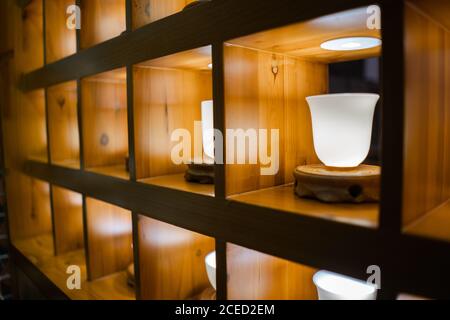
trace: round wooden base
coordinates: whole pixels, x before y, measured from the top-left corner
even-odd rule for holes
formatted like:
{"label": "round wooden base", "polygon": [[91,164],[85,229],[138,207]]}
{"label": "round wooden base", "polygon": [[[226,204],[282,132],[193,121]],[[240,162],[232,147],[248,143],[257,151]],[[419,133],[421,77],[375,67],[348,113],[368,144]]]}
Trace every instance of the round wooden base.
{"label": "round wooden base", "polygon": [[192,183],[207,184],[214,184],[214,164],[193,164],[193,163],[188,165],[188,169],[185,174],[185,180]]}
{"label": "round wooden base", "polygon": [[331,203],[354,203],[375,202],[379,202],[380,178],[381,170],[379,166],[361,165],[356,168],[343,169],[339,168],[330,168],[323,165],[308,165],[296,168],[294,175],[296,180],[295,187],[295,193],[300,197],[317,199],[324,202]]}

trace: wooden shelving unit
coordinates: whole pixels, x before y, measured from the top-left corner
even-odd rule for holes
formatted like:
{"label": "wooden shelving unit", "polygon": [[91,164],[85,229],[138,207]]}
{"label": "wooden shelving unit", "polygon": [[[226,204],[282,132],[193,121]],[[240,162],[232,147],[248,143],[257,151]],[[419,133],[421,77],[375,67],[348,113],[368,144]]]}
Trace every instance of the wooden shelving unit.
{"label": "wooden shelving unit", "polygon": [[[60,10],[75,1],[30,0],[23,8],[16,6],[7,21],[15,26],[18,42],[11,45],[14,55],[11,79],[20,79],[18,88],[10,91],[13,108],[2,109],[6,159],[9,219],[15,265],[36,281],[45,295],[77,299],[279,299],[317,299],[311,276],[321,268],[364,279],[368,265],[380,265],[383,281],[379,299],[395,299],[400,292],[433,298],[448,298],[450,233],[449,100],[450,67],[449,4],[436,0],[380,0],[382,30],[367,28],[367,6],[375,4],[366,0],[322,0],[313,4],[292,0],[214,0],[183,10],[192,1],[144,0],[82,0],[83,26],[80,31],[68,31]],[[338,63],[379,58],[382,123],[376,133],[381,137],[381,202],[370,204],[327,204],[295,197],[293,171],[298,165],[319,163],[313,147],[311,121],[305,97],[330,92],[330,66]],[[274,176],[261,176],[263,164],[215,165],[215,185],[202,185],[185,182],[186,164],[174,165],[170,158],[173,142],[170,134],[179,127],[193,132],[193,122],[201,120],[201,101],[214,100],[214,126],[223,132],[227,129],[280,129],[280,168]],[[320,49],[322,41],[345,36],[372,36],[383,40],[382,48],[336,53]],[[204,259],[214,249],[217,254],[217,293],[209,286]],[[66,286],[68,264],[81,266],[83,290],[69,291]],[[128,286],[127,269],[135,270],[135,287]],[[67,231],[67,220],[73,228]]]}

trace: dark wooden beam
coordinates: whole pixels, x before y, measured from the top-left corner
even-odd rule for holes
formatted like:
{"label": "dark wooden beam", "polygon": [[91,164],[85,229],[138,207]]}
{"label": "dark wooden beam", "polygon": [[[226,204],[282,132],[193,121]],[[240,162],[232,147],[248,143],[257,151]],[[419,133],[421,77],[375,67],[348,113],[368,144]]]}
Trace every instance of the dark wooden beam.
{"label": "dark wooden beam", "polygon": [[350,0],[344,1],[322,0],[320,5],[310,1],[286,0],[269,1],[253,0],[215,0],[210,2],[151,23],[132,32],[126,32],[115,38],[51,64],[25,75],[20,82],[20,87],[26,91],[41,88],[122,67],[162,56],[219,42],[220,43],[236,37],[275,27],[306,20],[316,17],[357,7],[372,4],[371,0]]}
{"label": "dark wooden beam", "polygon": [[315,267],[328,269],[364,279],[367,266],[378,263],[382,264],[381,256],[383,252],[380,242],[379,233],[375,230],[271,209],[258,207],[241,203],[159,187],[97,174],[30,161],[25,168],[26,174],[53,184],[124,208],[143,215],[224,241],[233,243],[269,254]]}

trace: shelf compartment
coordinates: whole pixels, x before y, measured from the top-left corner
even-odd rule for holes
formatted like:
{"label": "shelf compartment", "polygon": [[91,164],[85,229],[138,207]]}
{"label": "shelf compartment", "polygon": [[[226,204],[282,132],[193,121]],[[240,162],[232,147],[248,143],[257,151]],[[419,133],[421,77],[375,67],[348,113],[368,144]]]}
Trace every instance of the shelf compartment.
{"label": "shelf compartment", "polygon": [[193,0],[132,0],[133,30],[163,18],[181,11],[190,3],[195,1]]}
{"label": "shelf compartment", "polygon": [[71,5],[75,5],[76,0],[54,0],[48,1],[45,1],[45,16],[46,24],[45,22],[46,30],[46,63],[49,64],[56,61],[76,53],[76,29],[71,30],[67,27],[67,23],[68,16],[66,12],[68,7]]}
{"label": "shelf compartment", "polygon": [[[275,175],[261,175],[261,169],[270,167],[264,165],[258,160],[256,164],[249,164],[249,150],[246,151],[246,164],[230,164],[228,158],[226,168],[226,195],[231,200],[301,214],[368,227],[377,227],[379,206],[375,204],[348,205],[342,204],[333,205],[299,198],[294,194],[294,171],[297,166],[320,163],[314,148],[311,116],[306,97],[330,93],[335,80],[331,75],[332,67],[338,64],[364,62],[369,58],[377,60],[381,53],[381,47],[352,51],[328,51],[320,47],[322,42],[336,38],[356,36],[366,36],[381,38],[380,30],[371,30],[367,28],[367,8],[365,7],[333,14],[307,21],[242,37],[228,41],[224,44],[225,102],[225,128],[230,129],[257,130],[266,129],[269,142],[269,156],[272,143],[270,139],[272,129],[279,130],[279,169]],[[227,148],[230,148],[230,141],[226,141]],[[250,145],[247,137],[246,146]]]}
{"label": "shelf compartment", "polygon": [[21,100],[20,109],[23,115],[18,121],[22,129],[19,134],[19,144],[21,147],[20,153],[26,157],[26,160],[34,160],[47,163],[48,161],[46,117],[45,96],[44,90],[38,90],[19,95],[19,99]]}
{"label": "shelf compartment", "polygon": [[[15,248],[19,251],[38,269],[67,296],[72,300],[133,300],[133,293],[131,289],[123,285],[124,277],[124,273],[117,273],[93,282],[88,282],[85,254],[85,250],[78,250],[69,252],[58,256],[54,256],[53,251],[53,239],[51,234],[46,234],[41,236],[20,240],[14,243]],[[68,276],[67,271],[68,267],[73,265],[80,267],[81,277],[80,282],[81,286],[81,290],[68,290],[67,283]]]}
{"label": "shelf compartment", "polygon": [[[9,215],[10,235],[13,242],[20,240],[41,236],[41,235],[52,234],[52,222],[50,198],[50,185],[43,181],[31,178],[13,171],[10,176],[16,180],[16,188],[20,188],[20,192],[13,193],[15,198],[8,198],[9,205],[8,208]],[[53,242],[52,246],[47,248],[53,252]]]}
{"label": "shelf compartment", "polygon": [[314,274],[318,271],[312,268],[265,254],[232,244],[227,244],[227,264],[228,286],[228,300],[317,300],[317,291],[312,279]]}
{"label": "shelf compartment", "polygon": [[21,72],[26,73],[36,70],[44,66],[44,51],[43,22],[43,0],[33,0],[25,7],[24,7],[21,15],[22,19],[20,26],[22,28],[22,32],[20,32],[19,39],[16,39],[16,46],[15,55],[16,63],[21,66]]}
{"label": "shelf compartment", "polygon": [[171,156],[173,147],[179,143],[171,141],[171,135],[177,129],[189,130],[191,138],[191,154],[189,159],[193,159],[194,151],[195,121],[201,121],[201,102],[207,100],[212,100],[211,46],[208,46],[148,61],[134,66],[134,108],[135,130],[136,168],[137,177],[140,182],[196,193],[214,196],[214,185],[201,185],[185,182],[183,175],[188,167],[184,164],[178,165],[173,162]]}
{"label": "shelf compartment", "polygon": [[82,14],[82,27],[80,31],[80,43],[81,49],[85,49],[118,36],[126,30],[126,0],[81,0],[80,7]]}
{"label": "shelf compartment", "polygon": [[126,73],[125,69],[118,69],[90,77],[82,80],[82,108],[83,130],[84,156],[84,162],[86,170],[125,179],[128,179],[129,175],[127,168],[128,154],[127,96],[126,85]]}
{"label": "shelf compartment", "polygon": [[[405,113],[403,203],[403,222],[404,232],[449,241],[450,227],[449,203],[450,197],[450,95],[446,88],[450,88],[450,31],[444,27],[440,22],[421,10],[424,5],[419,8],[408,2],[405,8]],[[441,7],[435,6],[441,11],[450,10],[450,5]],[[423,83],[429,84],[424,87]]]}
{"label": "shelf compartment", "polygon": [[81,194],[63,188],[52,186],[53,217],[53,221],[55,238],[55,251],[56,255],[60,255],[74,251],[84,249],[83,215],[83,198]]}
{"label": "shelf compartment", "polygon": [[52,164],[78,169],[80,168],[80,156],[78,119],[77,94],[77,83],[73,81],[48,88],[47,93],[48,123],[49,139]]}
{"label": "shelf compartment", "polygon": [[87,232],[88,252],[91,253],[88,259],[89,280],[98,285],[114,284],[116,291],[130,299],[135,299],[135,293],[133,288],[128,286],[126,270],[133,262],[132,235],[132,223],[131,212],[104,202],[90,198],[86,198]]}
{"label": "shelf compartment", "polygon": [[198,299],[211,299],[215,297],[214,291],[208,280],[205,264],[205,256],[215,249],[215,239],[202,235],[143,216],[139,216],[139,244],[141,288],[141,295],[143,299],[152,300],[175,300]]}

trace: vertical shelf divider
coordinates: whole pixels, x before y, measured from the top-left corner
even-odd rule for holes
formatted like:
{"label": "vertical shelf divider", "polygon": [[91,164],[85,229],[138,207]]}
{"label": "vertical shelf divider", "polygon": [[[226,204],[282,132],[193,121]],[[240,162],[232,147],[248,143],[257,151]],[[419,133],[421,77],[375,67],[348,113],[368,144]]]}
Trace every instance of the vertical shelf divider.
{"label": "vertical shelf divider", "polygon": [[[134,88],[133,69],[133,65],[126,65],[127,81],[127,106],[128,128],[128,142],[129,156],[128,163],[130,174],[130,181],[136,182],[135,138],[134,121]],[[133,254],[135,278],[135,285],[136,299],[141,300],[139,251],[138,215],[136,212],[132,212],[132,228]],[[132,32],[132,0],[126,0],[126,32]]]}
{"label": "vertical shelf divider", "polygon": [[[225,123],[224,82],[223,43],[218,41],[212,44],[213,81],[214,120],[214,128],[225,134]],[[226,242],[220,239],[216,238],[216,276],[217,290],[216,294],[217,300],[227,300],[227,257]],[[216,162],[215,167],[215,197],[222,200],[226,199],[225,167],[225,163],[217,164]],[[223,163],[226,158],[225,137],[224,138],[221,153],[222,151]]]}
{"label": "vertical shelf divider", "polygon": [[[224,65],[223,60],[224,56],[223,51],[223,42],[216,42],[212,44],[213,77],[213,90],[214,112],[214,128],[220,131],[224,135],[225,135],[225,119],[224,86]],[[225,185],[225,167],[224,163],[220,164],[215,163],[215,197],[219,199],[225,199],[226,195]],[[226,150],[225,145],[226,141],[224,136],[222,149],[223,162],[225,162],[226,156],[225,152]]]}
{"label": "vertical shelf divider", "polygon": [[227,250],[227,246],[226,242],[222,240],[216,239],[215,245],[216,247],[216,274],[217,296],[217,300],[227,300],[228,293],[227,292],[227,284],[228,280],[227,271],[227,256],[226,252]]}
{"label": "vertical shelf divider", "polygon": [[[379,299],[396,299],[398,293],[396,289],[398,280],[396,275],[400,272],[396,257],[398,256],[397,250],[402,228],[403,169],[404,123],[404,51],[403,43],[404,34],[404,2],[382,2],[382,32],[383,44],[382,61],[383,67],[382,77],[383,111],[382,120],[383,124],[382,153],[383,172],[381,183],[381,197],[378,233],[383,234],[382,241],[379,245],[382,264],[381,268],[383,276],[383,282],[393,284],[380,290]],[[386,70],[396,70],[396,72],[386,72]]]}

